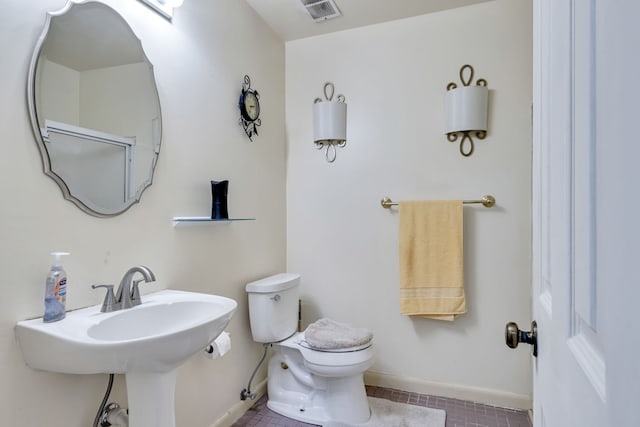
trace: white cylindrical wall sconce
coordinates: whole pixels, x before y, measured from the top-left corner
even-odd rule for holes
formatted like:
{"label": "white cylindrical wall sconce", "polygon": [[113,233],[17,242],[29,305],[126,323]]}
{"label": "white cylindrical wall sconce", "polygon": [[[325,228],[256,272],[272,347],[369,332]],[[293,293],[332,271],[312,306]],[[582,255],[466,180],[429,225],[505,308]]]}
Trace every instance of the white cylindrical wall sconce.
{"label": "white cylindrical wall sconce", "polygon": [[315,98],[313,106],[313,137],[316,148],[321,149],[326,146],[326,151],[325,156],[328,162],[333,162],[336,158],[336,145],[343,148],[346,144],[346,126],[347,106],[344,95],[337,95],[337,101],[333,101],[334,89],[333,83],[327,82],[324,87],[325,102],[319,98]]}
{"label": "white cylindrical wall sconce", "polygon": [[[456,83],[449,83],[444,99],[445,121],[445,133],[449,141],[455,142],[462,133],[462,138],[460,142],[460,153],[464,156],[470,156],[474,150],[474,144],[471,132],[479,139],[485,139],[487,128],[488,94],[487,81],[479,78],[475,86],[470,86],[473,79],[473,68],[469,65],[464,65],[460,70],[460,80],[464,86],[458,88]],[[465,79],[465,70],[469,74]]]}

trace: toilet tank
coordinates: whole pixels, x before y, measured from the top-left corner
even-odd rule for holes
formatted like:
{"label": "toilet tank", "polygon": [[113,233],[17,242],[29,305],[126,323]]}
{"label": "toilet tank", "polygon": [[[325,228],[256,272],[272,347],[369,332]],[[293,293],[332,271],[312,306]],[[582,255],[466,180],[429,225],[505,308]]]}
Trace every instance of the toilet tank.
{"label": "toilet tank", "polygon": [[262,279],[247,284],[245,289],[248,295],[250,322],[253,340],[262,343],[271,343],[284,340],[295,333],[297,328],[298,316],[299,286],[300,274],[282,273]]}

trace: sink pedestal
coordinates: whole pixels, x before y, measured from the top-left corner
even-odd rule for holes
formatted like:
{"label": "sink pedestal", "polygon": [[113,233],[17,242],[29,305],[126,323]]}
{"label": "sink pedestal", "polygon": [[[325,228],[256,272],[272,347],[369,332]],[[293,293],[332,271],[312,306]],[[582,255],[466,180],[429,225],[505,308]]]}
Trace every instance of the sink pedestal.
{"label": "sink pedestal", "polygon": [[175,397],[176,369],[163,373],[128,372],[125,377],[128,398],[129,414],[129,427],[175,427]]}

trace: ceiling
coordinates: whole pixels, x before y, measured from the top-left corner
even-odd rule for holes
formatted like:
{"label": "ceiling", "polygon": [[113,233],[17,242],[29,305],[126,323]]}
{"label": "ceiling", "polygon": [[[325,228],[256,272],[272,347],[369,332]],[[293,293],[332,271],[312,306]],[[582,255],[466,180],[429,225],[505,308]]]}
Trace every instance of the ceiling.
{"label": "ceiling", "polygon": [[333,0],[343,16],[317,23],[311,18],[300,0],[245,0],[284,41],[289,41],[358,27],[450,9],[492,0]]}
{"label": "ceiling", "polygon": [[74,4],[68,12],[62,15],[52,16],[49,30],[43,46],[42,54],[52,61],[78,71],[84,71],[141,62],[145,61],[144,53],[140,42],[123,18],[111,8],[96,2],[91,2],[80,4]]}
{"label": "ceiling", "polygon": [[[111,9],[99,3],[75,4],[68,13],[54,18],[42,52],[53,61],[79,71],[144,61],[145,57],[139,41],[123,19]],[[288,41],[338,31],[460,7],[492,0],[333,0],[343,15],[337,18],[317,23],[313,21],[300,0],[245,0],[284,41]]]}

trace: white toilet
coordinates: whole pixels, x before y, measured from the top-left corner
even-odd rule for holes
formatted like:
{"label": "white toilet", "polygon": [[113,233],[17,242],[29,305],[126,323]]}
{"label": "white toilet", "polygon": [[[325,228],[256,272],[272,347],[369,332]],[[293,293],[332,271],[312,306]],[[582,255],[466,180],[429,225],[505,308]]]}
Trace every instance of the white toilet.
{"label": "white toilet", "polygon": [[273,353],[268,366],[268,407],[279,414],[304,422],[328,426],[333,421],[355,424],[364,423],[370,419],[370,410],[364,386],[363,373],[373,364],[374,356],[370,332],[326,319],[322,319],[310,325],[305,332],[296,332],[298,319],[299,283],[301,277],[297,274],[283,273],[246,284],[253,341],[272,344]]}

